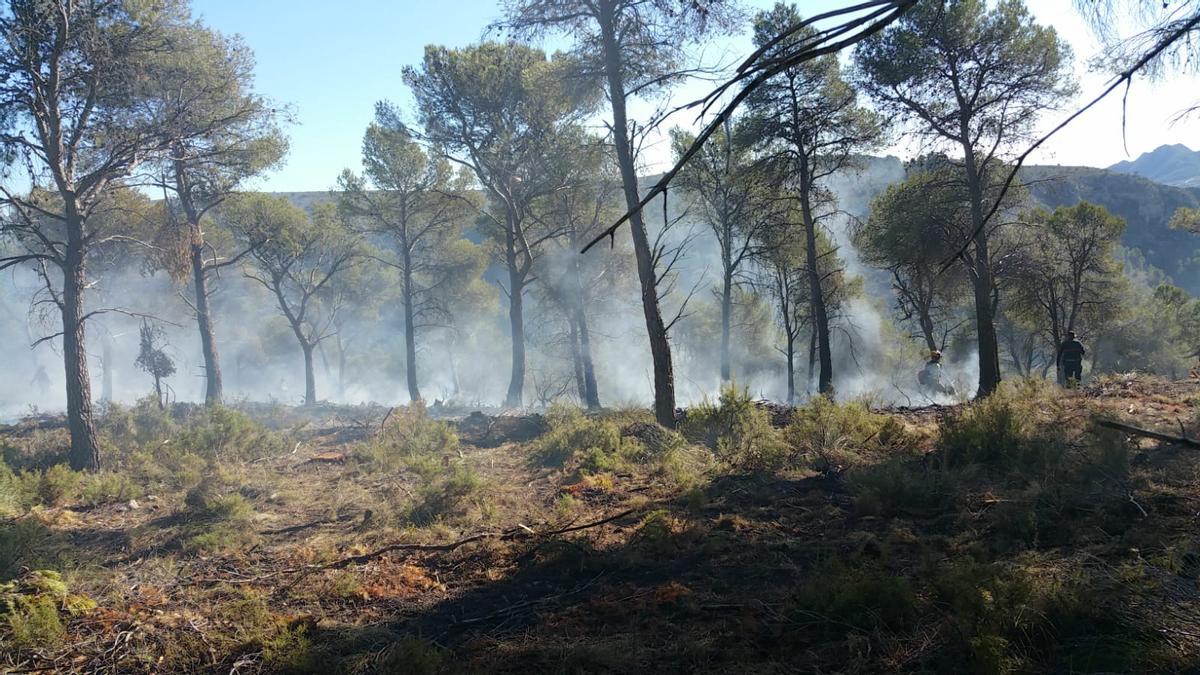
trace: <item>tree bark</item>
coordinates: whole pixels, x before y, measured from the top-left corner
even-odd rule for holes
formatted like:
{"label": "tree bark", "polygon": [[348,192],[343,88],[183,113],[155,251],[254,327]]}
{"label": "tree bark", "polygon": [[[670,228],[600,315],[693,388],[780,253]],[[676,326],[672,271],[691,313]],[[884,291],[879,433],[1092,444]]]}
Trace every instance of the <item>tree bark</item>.
{"label": "tree bark", "polygon": [[824,395],[832,396],[834,392],[832,382],[833,373],[829,326],[827,311],[820,272],[818,268],[819,256],[817,247],[816,226],[807,194],[811,186],[804,180],[801,187],[801,206],[805,226],[807,274],[812,312],[814,337],[816,341],[819,363],[818,392]]}
{"label": "tree bark", "polygon": [[411,401],[422,400],[418,385],[418,378],[416,348],[416,336],[414,298],[411,255],[406,248],[404,253],[403,286],[403,306],[405,325],[405,339],[406,373],[408,392]]}
{"label": "tree bark", "polygon": [[338,354],[338,377],[337,384],[338,400],[345,402],[345,397],[346,356],[346,345],[339,334],[335,335],[336,346]]}
{"label": "tree bark", "polygon": [[[570,269],[574,288],[571,311],[573,315],[573,328],[577,331],[578,351],[582,377],[582,392],[581,399],[589,409],[595,410],[600,408],[600,402],[591,347],[590,330],[585,309],[586,297],[578,262],[578,255],[572,255]],[[578,244],[576,232],[573,227],[570,233],[570,243],[573,250],[577,250]]]}
{"label": "tree bark", "polygon": [[732,272],[727,264],[723,274],[721,318],[720,369],[721,383],[727,383],[731,381],[732,375],[730,349],[731,318],[732,308]]}
{"label": "tree bark", "polygon": [[68,203],[67,208],[68,241],[66,250],[61,305],[68,425],[71,437],[69,460],[70,467],[75,470],[97,470],[101,466],[98,440],[93,419],[92,400],[85,342],[83,295],[86,284],[81,216]]}
{"label": "tree bark", "polygon": [[571,353],[574,377],[576,385],[577,395],[581,403],[587,401],[587,392],[578,333],[577,321],[573,312],[571,312],[568,317],[570,349]]}
{"label": "tree bark", "polygon": [[962,131],[964,157],[970,200],[972,223],[975,232],[973,240],[974,264],[972,277],[977,328],[979,375],[976,397],[986,397],[997,389],[1001,380],[999,357],[999,346],[994,321],[995,305],[993,301],[994,281],[991,267],[988,234],[984,226],[983,179],[963,120]]}
{"label": "tree bark", "polygon": [[190,246],[190,257],[195,295],[196,318],[201,341],[202,354],[204,362],[206,382],[205,405],[211,407],[221,404],[223,397],[223,386],[216,343],[207,287],[207,272],[204,267],[203,258],[203,248],[204,244],[198,225],[192,225],[193,234]]}
{"label": "tree bark", "polygon": [[808,391],[811,392],[811,386],[813,381],[815,368],[817,357],[817,336],[814,329],[810,334],[808,354],[808,372],[807,377],[808,387]]}
{"label": "tree bark", "polygon": [[523,392],[526,364],[525,342],[523,318],[523,304],[524,280],[520,275],[510,268],[510,306],[509,311],[511,338],[511,372],[510,383],[505,401],[506,407],[520,407],[523,402]]}
{"label": "tree bark", "polygon": [[599,17],[606,74],[613,117],[613,135],[627,209],[631,212],[630,227],[636,257],[641,289],[641,299],[653,364],[655,418],[659,424],[672,428],[676,425],[675,414],[675,391],[669,339],[659,305],[655,264],[642,213],[637,207],[640,201],[638,180],[628,128],[621,51],[616,39],[613,0],[604,0]]}
{"label": "tree bark", "polygon": [[301,345],[304,357],[305,375],[305,406],[311,406],[317,403],[315,380],[315,374],[313,358],[314,345],[307,342],[302,342]]}
{"label": "tree bark", "polygon": [[796,400],[795,383],[795,339],[789,334],[786,340],[787,380],[787,404],[794,405]]}
{"label": "tree bark", "polygon": [[601,407],[590,341],[590,331],[585,313],[582,306],[576,306],[577,315],[576,320],[579,336],[579,352],[583,371],[585,390],[585,403],[589,409],[595,410]]}

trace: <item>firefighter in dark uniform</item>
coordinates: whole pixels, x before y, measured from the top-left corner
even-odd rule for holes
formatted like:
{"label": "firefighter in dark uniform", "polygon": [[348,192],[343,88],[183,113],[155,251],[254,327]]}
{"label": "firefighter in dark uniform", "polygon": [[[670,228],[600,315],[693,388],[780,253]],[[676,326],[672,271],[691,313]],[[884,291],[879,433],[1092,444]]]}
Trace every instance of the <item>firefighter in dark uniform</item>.
{"label": "firefighter in dark uniform", "polygon": [[1086,351],[1082,343],[1078,340],[1074,331],[1068,331],[1067,338],[1058,348],[1056,363],[1062,370],[1068,388],[1074,388],[1078,386],[1082,378],[1082,364]]}

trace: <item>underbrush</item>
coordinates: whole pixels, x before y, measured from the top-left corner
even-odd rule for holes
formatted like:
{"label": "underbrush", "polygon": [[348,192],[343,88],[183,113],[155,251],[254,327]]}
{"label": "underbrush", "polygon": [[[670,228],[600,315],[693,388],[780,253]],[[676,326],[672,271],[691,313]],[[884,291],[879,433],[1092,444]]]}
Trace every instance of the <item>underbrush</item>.
{"label": "underbrush", "polygon": [[883,517],[942,510],[990,529],[989,543],[998,550],[1067,544],[1079,512],[1094,512],[1097,496],[1115,495],[1125,489],[1129,468],[1129,444],[1118,435],[1094,428],[1085,420],[1071,417],[1051,386],[1038,381],[1008,383],[990,397],[970,404],[944,420],[933,452],[922,458],[901,454],[877,463],[856,467],[849,472],[847,481],[858,513]]}
{"label": "underbrush", "polygon": [[184,501],[185,509],[179,514],[183,521],[180,532],[180,544],[185,551],[208,553],[251,545],[258,537],[250,527],[255,515],[253,505],[242,495],[229,489],[219,477],[211,476],[206,478],[188,492]]}
{"label": "underbrush", "polygon": [[783,434],[788,445],[815,470],[825,473],[864,463],[870,460],[876,461],[901,455],[912,455],[918,448],[920,438],[895,417],[872,412],[866,401],[835,402],[825,396],[818,396],[793,410],[791,419]]}
{"label": "underbrush", "polygon": [[59,573],[49,570],[35,570],[27,573],[17,580],[0,584],[0,632],[8,633],[0,643],[7,642],[13,649],[36,648],[51,648],[59,646],[66,637],[65,619],[83,614],[96,607],[95,601],[84,595],[71,593]]}
{"label": "underbrush", "polygon": [[699,482],[713,467],[712,454],[705,448],[690,446],[683,435],[655,423],[645,414],[618,414],[591,416],[576,407],[556,404],[545,416],[550,430],[531,444],[530,461],[537,466],[567,469],[572,480],[601,481],[612,475],[640,471],[655,475],[676,487],[689,487]]}
{"label": "underbrush", "polygon": [[13,464],[0,461],[0,515],[25,513],[34,508],[70,506],[90,508],[137,499],[152,490],[189,490],[219,466],[276,455],[287,449],[283,435],[268,430],[242,412],[228,408],[181,407],[178,418],[169,410],[159,410],[154,402],[145,399],[131,408],[109,403],[98,420],[104,470],[93,473],[75,472],[59,461],[66,459],[61,447],[65,437],[33,434],[17,447],[9,445],[5,454]]}
{"label": "underbrush", "polygon": [[688,410],[682,425],[682,433],[689,441],[711,448],[720,460],[739,470],[762,472],[806,468],[826,473],[900,454],[912,454],[918,448],[921,438],[892,416],[873,413],[865,401],[837,402],[821,395],[792,410],[790,422],[783,430],[774,428],[768,411],[757,404],[747,391],[730,386],[723,389],[717,401],[704,401]]}
{"label": "underbrush", "polygon": [[408,405],[395,408],[388,418],[386,426],[374,438],[358,447],[355,456],[366,470],[390,473],[410,470],[425,478],[430,477],[439,472],[446,458],[459,453],[459,440],[452,426],[444,421],[434,420],[429,417],[422,402],[418,401]]}
{"label": "underbrush", "polygon": [[419,526],[427,526],[437,522],[464,516],[471,506],[478,503],[486,485],[462,455],[458,438],[453,427],[448,422],[430,419],[422,402],[415,402],[410,405],[396,408],[388,418],[385,428],[375,437],[360,445],[355,455],[364,471],[391,474],[407,471],[416,475],[419,484],[415,494],[398,496],[395,504],[397,513],[403,521]]}
{"label": "underbrush", "polygon": [[793,455],[778,431],[772,427],[769,413],[757,405],[747,391],[731,385],[723,388],[717,401],[705,400],[689,409],[681,427],[682,434],[691,442],[701,444],[713,450],[719,459],[739,469],[754,471],[768,471],[784,468]]}

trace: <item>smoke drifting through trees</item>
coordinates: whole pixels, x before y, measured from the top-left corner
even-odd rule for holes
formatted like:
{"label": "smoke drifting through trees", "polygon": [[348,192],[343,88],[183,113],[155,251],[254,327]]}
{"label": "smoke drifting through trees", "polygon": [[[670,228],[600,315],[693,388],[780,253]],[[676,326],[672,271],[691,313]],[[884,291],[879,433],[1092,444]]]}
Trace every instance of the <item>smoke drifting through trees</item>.
{"label": "smoke drifting through trees", "polygon": [[[700,7],[658,0],[638,5],[550,1],[509,3],[506,27],[522,38],[572,30],[572,52],[550,56],[528,44],[487,42],[459,49],[432,47],[401,78],[415,92],[417,125],[400,121],[410,113],[382,103],[363,140],[364,174],[343,173],[334,193],[281,198],[238,193],[248,179],[276,165],[286,148],[274,110],[249,90],[250,56],[244,47],[175,16],[113,15],[130,25],[153,18],[164,40],[115,65],[111,84],[81,65],[111,54],[70,53],[82,82],[124,91],[129,81],[152,117],[117,94],[84,125],[73,176],[41,143],[35,114],[19,106],[20,69],[10,62],[10,108],[20,120],[8,143],[35,167],[34,190],[9,190],[4,261],[13,271],[3,290],[0,332],[9,344],[29,344],[48,334],[25,317],[33,283],[66,328],[60,358],[45,341],[17,375],[55,408],[56,359],[62,358],[79,466],[97,463],[86,425],[91,394],[87,350],[102,354],[98,377],[119,401],[147,393],[145,379],[125,376],[137,357],[142,314],[198,326],[198,332],[156,323],[178,372],[170,380],[179,400],[268,399],[295,402],[434,399],[517,405],[570,397],[588,405],[654,402],[659,421],[673,422],[675,405],[714,395],[730,379],[762,395],[792,401],[820,392],[920,403],[914,376],[928,349],[944,349],[949,366],[963,374],[983,355],[978,390],[984,394],[1003,370],[1038,374],[1067,327],[1107,332],[1091,367],[1136,363],[1177,371],[1187,354],[1152,337],[1153,347],[1133,348],[1144,336],[1135,321],[1150,306],[1163,311],[1162,335],[1183,336],[1198,310],[1188,295],[1120,275],[1119,221],[1093,206],[1044,215],[1021,186],[1001,194],[1005,153],[1026,138],[1033,118],[1069,91],[1061,66],[1066,50],[1015,3],[952,2],[943,15],[914,10],[861,47],[853,80],[904,124],[892,132],[918,134],[949,152],[910,164],[865,156],[880,130],[833,56],[788,60],[825,34],[801,28],[798,10],[783,4],[749,22],[724,3]],[[719,31],[752,26],[763,57],[778,62],[746,97],[743,114],[720,125],[680,172],[675,190],[633,214],[632,237],[581,256],[576,252],[644,199],[635,149],[657,120],[629,120],[625,100],[663,94],[697,64],[684,47]],[[958,33],[970,36],[966,57],[943,66],[1028,88],[979,89],[948,112],[913,94],[954,85],[908,67],[936,62],[937,52],[903,38],[916,34],[950,44]],[[688,156],[697,137],[678,129],[676,158]],[[130,138],[106,156],[91,138]],[[960,260],[946,269],[939,259],[966,244]],[[607,136],[591,133],[596,118],[610,124]],[[21,10],[10,21],[50,21]],[[1037,237],[1061,229],[1061,247]],[[90,339],[81,331],[84,316],[97,322]],[[19,408],[29,399],[3,392]],[[68,103],[65,120],[85,101]]]}

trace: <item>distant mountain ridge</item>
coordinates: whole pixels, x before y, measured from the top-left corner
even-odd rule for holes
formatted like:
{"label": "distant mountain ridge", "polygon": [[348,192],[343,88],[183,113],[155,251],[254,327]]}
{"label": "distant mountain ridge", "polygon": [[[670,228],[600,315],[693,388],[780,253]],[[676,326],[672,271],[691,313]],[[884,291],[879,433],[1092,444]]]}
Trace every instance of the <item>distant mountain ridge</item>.
{"label": "distant mountain ridge", "polygon": [[[1126,220],[1127,227],[1122,239],[1124,246],[1136,252],[1140,264],[1152,266],[1192,294],[1200,296],[1200,236],[1168,227],[1171,217],[1179,207],[1200,208],[1200,154],[1181,146],[1165,146],[1125,164],[1132,166],[1141,163],[1139,171],[1065,166],[1026,166],[1020,176],[1029,183],[1031,196],[1040,204],[1051,209],[1086,201],[1103,206]],[[868,216],[871,199],[888,186],[903,179],[904,169],[901,159],[890,157],[864,157],[862,172],[833,176],[830,187],[838,194],[841,208],[859,217]],[[307,210],[317,203],[335,200],[335,194],[329,191],[277,193]],[[1174,175],[1185,184],[1176,185],[1142,175],[1140,171],[1156,165],[1166,167],[1165,157],[1174,157],[1177,170]],[[1194,180],[1188,184],[1183,168],[1189,154],[1197,163]],[[658,175],[642,177],[643,190],[657,181]],[[467,236],[479,242],[479,235],[471,231]],[[655,206],[650,213],[658,214],[662,206]],[[1157,153],[1158,160],[1149,160]]]}
{"label": "distant mountain ridge", "polygon": [[1110,166],[1109,170],[1118,173],[1137,175],[1159,183],[1180,187],[1200,187],[1200,152],[1194,151],[1182,144],[1161,146],[1130,161],[1123,161]]}

